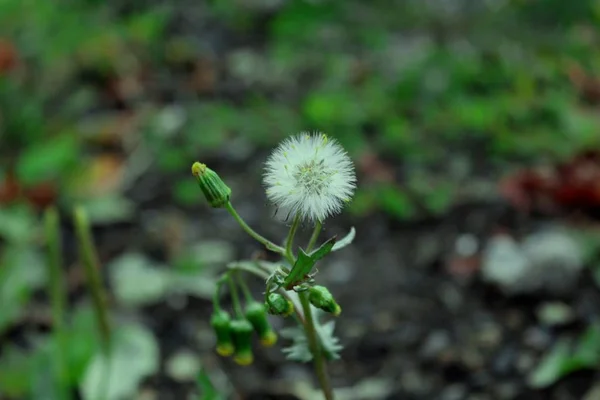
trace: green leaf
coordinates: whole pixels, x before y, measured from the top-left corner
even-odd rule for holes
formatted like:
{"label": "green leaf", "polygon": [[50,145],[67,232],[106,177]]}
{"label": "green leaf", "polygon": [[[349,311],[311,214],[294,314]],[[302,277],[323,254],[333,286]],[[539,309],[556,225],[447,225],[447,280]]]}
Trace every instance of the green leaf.
{"label": "green leaf", "polygon": [[8,208],[0,207],[0,237],[12,243],[18,243],[22,244],[31,241],[35,236],[38,230],[35,216],[32,210],[28,207],[24,205],[16,205]]}
{"label": "green leaf", "polygon": [[[324,324],[320,322],[321,316],[326,314],[312,306],[311,309],[314,315],[315,329],[319,338],[325,357],[329,360],[335,360],[340,358],[339,352],[344,348],[340,343],[339,338],[335,336],[334,332],[335,328],[335,321],[330,321]],[[312,354],[309,347],[309,343],[306,336],[305,330],[299,326],[281,329],[281,336],[293,341],[292,345],[283,349],[283,353],[286,354],[286,358],[293,361],[304,362],[308,362],[312,360]]]}
{"label": "green leaf", "polygon": [[200,400],[220,400],[225,399],[225,396],[220,394],[214,386],[207,373],[204,369],[201,369],[198,374],[196,380],[200,395],[198,398]]}
{"label": "green leaf", "polygon": [[146,327],[136,324],[121,325],[115,333],[110,353],[108,356],[102,352],[96,354],[87,369],[80,387],[84,400],[94,400],[102,398],[108,400],[119,400],[125,398],[134,398],[140,383],[143,379],[157,372],[159,365],[159,350],[155,337]]}
{"label": "green leaf", "polygon": [[591,326],[580,339],[575,351],[572,351],[572,344],[570,340],[566,339],[559,340],[552,349],[542,360],[538,366],[529,377],[529,385],[535,388],[543,388],[548,386],[571,373],[582,369],[595,368],[600,360],[600,328],[597,326]]}
{"label": "green leaf", "polygon": [[336,241],[336,237],[333,237],[324,243],[317,249],[309,254],[311,255],[306,254],[304,250],[300,248],[297,260],[292,269],[285,279],[281,286],[289,290],[304,280],[305,276],[311,272],[316,262],[332,251]]}
{"label": "green leaf", "polygon": [[0,303],[2,306],[0,309],[0,332],[21,316],[25,306],[29,300],[34,290],[44,285],[46,281],[46,277],[45,258],[35,249],[28,246],[7,246],[1,255],[0,262]]}
{"label": "green leaf", "polygon": [[200,195],[200,191],[198,189],[198,185],[196,181],[188,178],[179,180],[174,184],[173,189],[173,195],[176,201],[183,205],[189,205],[198,204],[202,199]]}
{"label": "green leaf", "polygon": [[90,304],[83,304],[76,309],[71,316],[71,322],[67,329],[68,345],[67,362],[69,366],[69,384],[74,385],[80,382],[92,357],[100,350],[100,341],[98,332],[95,312]]}
{"label": "green leaf", "polygon": [[89,219],[92,224],[108,224],[129,221],[133,216],[135,212],[135,206],[133,202],[120,195],[108,195],[100,197],[89,198],[79,203],[86,211]]}
{"label": "green leaf", "polygon": [[594,324],[587,329],[580,338],[574,353],[574,357],[591,366],[597,365],[600,361],[600,325]]}
{"label": "green leaf", "polygon": [[566,340],[560,340],[544,358],[528,378],[529,386],[536,388],[541,388],[546,387],[552,384],[564,375],[564,368],[570,358],[570,341]]}
{"label": "green leaf", "polygon": [[9,343],[3,350],[2,356],[0,359],[0,392],[11,398],[26,398],[31,386],[31,378],[34,365],[34,355],[14,346]]}
{"label": "green leaf", "polygon": [[331,250],[332,251],[337,251],[347,246],[352,243],[355,237],[356,233],[356,231],[354,227],[352,227],[348,234],[343,238],[335,243]]}
{"label": "green leaf", "polygon": [[27,148],[19,158],[16,165],[16,171],[18,180],[24,184],[29,185],[41,182],[46,180],[60,178],[62,174],[68,172],[77,162],[79,152],[78,141],[78,134],[70,133],[57,137],[52,137],[40,143],[36,143]]}
{"label": "green leaf", "polygon": [[404,192],[392,185],[386,185],[379,188],[378,193],[378,198],[380,205],[384,211],[401,220],[409,217],[415,214],[416,210],[412,202]]}
{"label": "green leaf", "polygon": [[111,282],[117,301],[126,306],[138,306],[158,302],[165,297],[168,292],[170,281],[170,274],[168,269],[159,267],[142,254],[136,253],[129,253],[121,256],[111,262],[108,266],[111,273],[110,276]]}

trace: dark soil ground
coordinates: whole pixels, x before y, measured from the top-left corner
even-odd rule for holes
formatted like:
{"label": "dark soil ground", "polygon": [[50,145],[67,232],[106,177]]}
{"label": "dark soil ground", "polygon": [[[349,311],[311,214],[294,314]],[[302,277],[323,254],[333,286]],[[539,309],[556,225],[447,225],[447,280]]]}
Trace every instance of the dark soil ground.
{"label": "dark soil ground", "polygon": [[[337,388],[351,388],[363,383],[376,382],[387,389],[365,399],[533,399],[581,399],[598,378],[596,371],[579,371],[544,390],[530,390],[525,379],[558,337],[578,336],[589,322],[595,319],[600,302],[600,293],[587,272],[581,277],[577,290],[560,299],[572,308],[576,317],[566,325],[550,326],[539,320],[536,310],[543,302],[557,299],[547,295],[509,297],[482,281],[478,274],[478,258],[459,259],[454,250],[457,238],[471,233],[482,245],[493,231],[501,227],[514,232],[523,232],[544,221],[520,214],[502,202],[467,204],[455,208],[439,218],[405,223],[396,222],[380,212],[358,221],[343,215],[328,222],[323,235],[342,234],[354,225],[358,232],[354,244],[324,261],[317,277],[318,282],[327,285],[344,309],[335,328],[345,347],[341,360],[330,363],[332,384]],[[188,299],[186,305],[176,310],[170,305],[158,305],[143,311],[145,318],[159,336],[165,357],[182,347],[191,347],[199,351],[207,368],[223,369],[240,397],[247,399],[295,399],[293,394],[285,394],[295,379],[312,381],[310,364],[304,366],[285,361],[278,349],[256,349],[257,360],[252,367],[242,368],[215,356],[212,347],[197,343],[198,333],[189,328],[199,321],[205,328],[212,308],[208,301]],[[250,223],[268,236],[276,237],[285,234],[285,225],[272,219],[272,210],[265,206],[264,197],[257,185],[260,165],[246,170],[243,176],[232,167],[222,174],[233,183],[237,207]],[[237,245],[239,258],[248,257],[260,249],[224,213],[199,207],[186,214],[201,233],[201,237],[224,238]],[[179,399],[194,391],[193,385],[180,385],[162,375],[147,382],[158,391],[160,399]],[[116,231],[106,237],[122,237]],[[127,237],[140,237],[129,230]],[[256,294],[261,288],[257,281]]]}

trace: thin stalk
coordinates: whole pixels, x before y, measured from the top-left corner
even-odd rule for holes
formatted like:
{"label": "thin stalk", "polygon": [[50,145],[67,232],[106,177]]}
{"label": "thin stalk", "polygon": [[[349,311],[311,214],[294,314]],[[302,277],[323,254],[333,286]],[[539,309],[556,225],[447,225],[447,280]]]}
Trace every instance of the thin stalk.
{"label": "thin stalk", "polygon": [[[270,274],[266,271],[263,270],[258,267],[251,267],[250,265],[238,263],[233,264],[229,264],[228,268],[233,271],[244,271],[254,275],[264,280],[268,278]],[[304,325],[304,317],[298,306],[294,300],[282,287],[279,292],[294,304],[294,317],[298,323]]]}
{"label": "thin stalk", "polygon": [[230,272],[227,276],[228,276],[228,281],[230,290],[230,294],[232,299],[233,306],[236,316],[241,318],[244,316],[236,285],[232,276]]}
{"label": "thin stalk", "polygon": [[83,208],[77,207],[74,213],[74,220],[78,242],[81,260],[83,264],[89,290],[90,290],[104,350],[108,354],[110,347],[110,342],[111,336],[105,295],[99,271],[100,267],[96,248],[92,237],[88,218]]}
{"label": "thin stalk", "polygon": [[315,329],[315,323],[311,309],[310,303],[308,297],[308,292],[307,291],[299,293],[300,300],[304,313],[305,321],[304,326],[305,332],[309,343],[309,347],[313,356],[313,361],[316,374],[324,396],[326,400],[333,400],[334,398],[333,391],[330,384],[325,358],[321,348],[321,344]]}
{"label": "thin stalk", "polygon": [[215,290],[213,294],[213,298],[212,298],[214,310],[218,312],[221,311],[220,300],[220,290],[223,285],[227,279],[227,275],[223,275],[217,282]]}
{"label": "thin stalk", "polygon": [[70,398],[67,382],[69,381],[69,371],[66,360],[66,356],[68,349],[64,322],[66,299],[66,292],[64,282],[63,260],[61,254],[62,245],[58,211],[53,207],[46,210],[44,217],[45,223],[45,233],[47,244],[47,249],[50,283],[50,297],[52,313],[53,327],[53,332],[57,345],[58,350],[55,358],[57,366],[56,372],[61,393],[61,398],[66,399]]}
{"label": "thin stalk", "polygon": [[300,214],[295,214],[290,230],[286,239],[285,246],[285,255],[288,260],[293,267],[294,263],[292,261],[294,258],[293,248],[293,244],[296,232],[299,226],[300,220]]}
{"label": "thin stalk", "polygon": [[239,272],[235,271],[237,272],[233,272],[238,279],[238,283],[246,300],[248,304],[255,301],[246,283]]}
{"label": "thin stalk", "polygon": [[234,218],[246,233],[247,233],[253,238],[262,244],[268,249],[272,251],[283,255],[285,252],[284,248],[275,244],[262,236],[252,229],[241,217],[234,208],[229,201],[225,206],[227,210]]}
{"label": "thin stalk", "polygon": [[321,221],[317,221],[311,236],[308,244],[306,250],[307,253],[310,252],[315,245],[318,239],[320,233],[322,229],[322,223]]}

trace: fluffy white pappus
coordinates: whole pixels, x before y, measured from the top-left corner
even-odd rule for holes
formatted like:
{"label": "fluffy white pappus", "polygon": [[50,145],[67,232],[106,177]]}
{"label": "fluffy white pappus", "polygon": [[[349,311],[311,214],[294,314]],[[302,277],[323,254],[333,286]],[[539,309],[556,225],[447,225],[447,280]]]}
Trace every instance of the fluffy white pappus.
{"label": "fluffy white pappus", "polygon": [[309,134],[304,132],[298,135],[287,138],[275,149],[266,162],[263,182],[266,187],[267,196],[283,213],[291,215],[299,215],[304,220],[313,222],[322,221],[329,216],[339,213],[345,204],[350,201],[356,186],[356,178],[353,163],[346,152],[338,142],[322,133]]}

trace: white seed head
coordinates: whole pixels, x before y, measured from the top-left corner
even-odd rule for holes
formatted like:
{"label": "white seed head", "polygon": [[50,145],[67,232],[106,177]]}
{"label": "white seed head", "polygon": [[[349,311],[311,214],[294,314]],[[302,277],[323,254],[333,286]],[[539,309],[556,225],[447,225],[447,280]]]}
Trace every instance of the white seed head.
{"label": "white seed head", "polygon": [[335,139],[331,139],[322,133],[302,133],[285,140],[275,149],[266,162],[264,177],[263,181],[266,187],[267,197],[280,209],[287,214],[292,215],[299,214],[302,219],[313,222],[322,221],[328,216],[339,213],[352,196],[356,185],[356,178],[353,164],[347,153]]}

